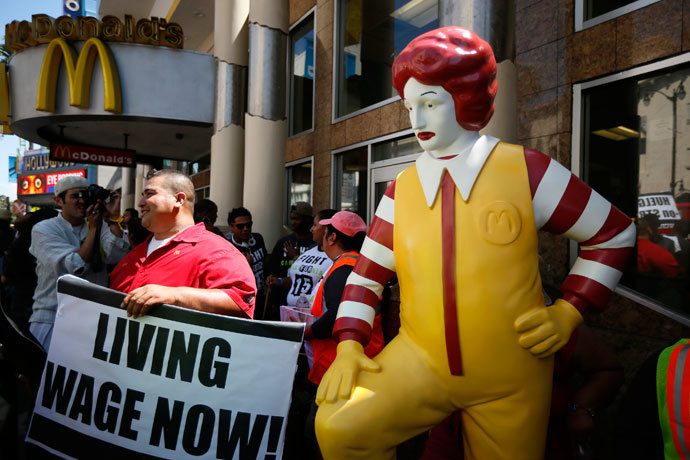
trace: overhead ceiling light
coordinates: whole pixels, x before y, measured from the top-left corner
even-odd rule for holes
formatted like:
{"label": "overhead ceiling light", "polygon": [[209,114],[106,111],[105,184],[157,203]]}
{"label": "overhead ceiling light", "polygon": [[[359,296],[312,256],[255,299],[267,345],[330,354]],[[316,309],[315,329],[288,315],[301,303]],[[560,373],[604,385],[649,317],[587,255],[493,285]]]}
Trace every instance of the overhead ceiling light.
{"label": "overhead ceiling light", "polygon": [[593,131],[593,134],[612,140],[617,141],[627,139],[625,136],[619,135],[612,132],[606,129],[602,130]]}
{"label": "overhead ceiling light", "polygon": [[411,0],[389,15],[394,18],[410,24],[418,28],[420,28],[437,18],[438,13],[438,0]]}
{"label": "overhead ceiling light", "polygon": [[624,136],[628,138],[635,138],[639,137],[639,132],[630,128],[628,128],[624,126],[616,126],[618,127],[611,128],[608,130],[618,134]]}
{"label": "overhead ceiling light", "polygon": [[619,126],[611,128],[594,131],[591,133],[611,140],[617,141],[639,137],[639,132],[630,128],[623,126]]}

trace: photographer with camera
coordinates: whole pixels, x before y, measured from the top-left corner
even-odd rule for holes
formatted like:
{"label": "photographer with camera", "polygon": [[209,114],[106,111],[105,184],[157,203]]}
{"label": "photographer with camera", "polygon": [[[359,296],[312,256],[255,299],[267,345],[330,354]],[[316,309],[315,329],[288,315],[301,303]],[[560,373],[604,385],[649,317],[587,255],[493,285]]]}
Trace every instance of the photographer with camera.
{"label": "photographer with camera", "polygon": [[37,260],[36,272],[38,281],[34,294],[33,312],[30,319],[30,331],[47,351],[49,348],[57,306],[57,296],[56,285],[57,278],[65,274],[71,274],[106,287],[109,279],[105,269],[105,264],[115,264],[126,255],[129,245],[119,224],[122,219],[120,215],[120,194],[95,185],[90,185],[85,178],[69,176],[60,180],[54,187],[55,202],[62,212],[57,216],[39,223],[32,229],[30,252]]}

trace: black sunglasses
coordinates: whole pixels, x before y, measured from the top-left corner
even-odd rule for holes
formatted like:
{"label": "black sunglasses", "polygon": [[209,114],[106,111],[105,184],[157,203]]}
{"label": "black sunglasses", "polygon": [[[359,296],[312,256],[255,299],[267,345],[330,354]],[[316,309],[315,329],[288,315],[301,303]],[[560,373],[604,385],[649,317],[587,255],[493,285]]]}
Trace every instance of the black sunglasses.
{"label": "black sunglasses", "polygon": [[243,230],[245,228],[251,228],[253,224],[251,221],[247,223],[240,223],[234,224],[239,230]]}

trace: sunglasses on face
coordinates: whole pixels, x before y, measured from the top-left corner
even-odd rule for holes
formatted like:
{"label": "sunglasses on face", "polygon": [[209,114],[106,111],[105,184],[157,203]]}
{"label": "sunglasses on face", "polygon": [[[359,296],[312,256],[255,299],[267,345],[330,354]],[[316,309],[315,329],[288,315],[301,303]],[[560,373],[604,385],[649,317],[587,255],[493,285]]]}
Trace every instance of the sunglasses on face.
{"label": "sunglasses on face", "polygon": [[240,230],[247,228],[251,229],[253,222],[250,222],[246,223],[240,223],[234,224],[237,229]]}

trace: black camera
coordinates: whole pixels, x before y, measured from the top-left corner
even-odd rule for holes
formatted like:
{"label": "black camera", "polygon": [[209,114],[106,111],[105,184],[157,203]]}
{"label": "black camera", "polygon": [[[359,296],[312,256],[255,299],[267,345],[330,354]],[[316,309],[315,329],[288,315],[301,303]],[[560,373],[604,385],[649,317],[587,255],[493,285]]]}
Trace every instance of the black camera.
{"label": "black camera", "polygon": [[110,191],[96,184],[91,184],[85,191],[81,192],[81,196],[85,201],[86,206],[96,205],[98,202],[98,200],[103,200],[103,202],[108,202],[110,197]]}

